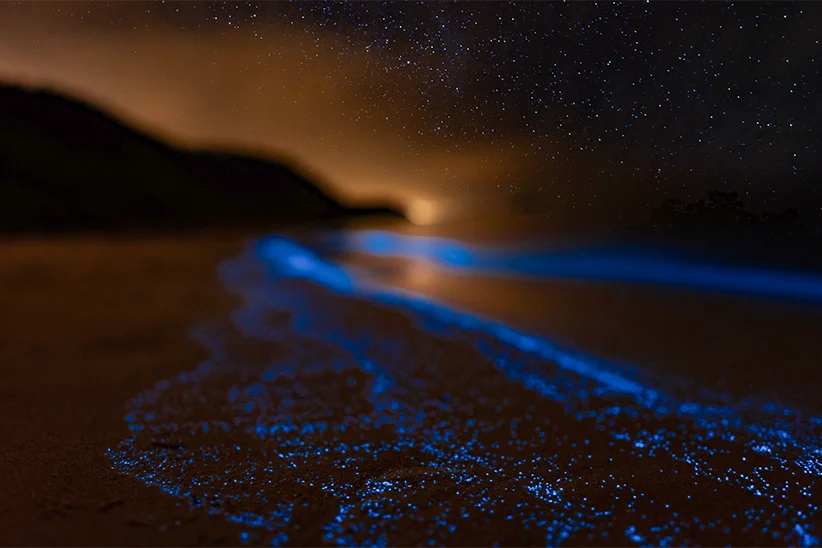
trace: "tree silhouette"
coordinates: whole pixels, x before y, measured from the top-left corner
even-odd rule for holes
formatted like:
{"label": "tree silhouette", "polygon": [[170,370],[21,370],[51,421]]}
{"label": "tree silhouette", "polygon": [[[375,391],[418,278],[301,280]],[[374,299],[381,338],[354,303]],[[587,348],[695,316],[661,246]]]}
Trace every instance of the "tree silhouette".
{"label": "tree silhouette", "polygon": [[808,231],[802,222],[799,212],[795,209],[789,209],[776,213],[754,213],[748,209],[738,193],[719,190],[710,190],[705,197],[687,203],[677,199],[667,199],[651,212],[649,220],[641,227],[644,231],[675,236],[710,237],[733,236],[748,236],[790,238],[808,235]]}

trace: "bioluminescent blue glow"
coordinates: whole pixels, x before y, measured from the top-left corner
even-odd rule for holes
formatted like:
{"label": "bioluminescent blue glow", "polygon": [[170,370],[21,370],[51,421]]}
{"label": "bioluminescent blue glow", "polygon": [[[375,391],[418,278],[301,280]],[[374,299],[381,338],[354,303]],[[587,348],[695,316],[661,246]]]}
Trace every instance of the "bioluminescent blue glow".
{"label": "bioluminescent blue glow", "polygon": [[[109,452],[113,468],[189,501],[195,510],[212,512],[248,527],[240,541],[270,544],[353,545],[563,544],[656,545],[709,544],[818,545],[820,487],[822,483],[822,421],[778,404],[704,399],[686,402],[671,395],[663,379],[651,386],[630,368],[600,361],[492,321],[456,311],[418,295],[367,283],[286,238],[263,238],[241,256],[224,262],[219,272],[226,287],[244,297],[244,304],[229,317],[202,325],[193,332],[212,356],[195,370],[161,382],[132,400],[126,419],[133,435]],[[452,249],[443,255],[461,263],[472,260]]]}
{"label": "bioluminescent blue glow", "polygon": [[547,252],[524,248],[479,248],[443,238],[404,235],[382,231],[348,231],[326,237],[325,242],[336,250],[394,257],[421,259],[440,267],[460,272],[532,276],[546,278],[579,279],[654,284],[750,295],[818,302],[822,301],[822,276],[783,270],[713,264],[675,258],[657,251],[632,248],[605,247]]}

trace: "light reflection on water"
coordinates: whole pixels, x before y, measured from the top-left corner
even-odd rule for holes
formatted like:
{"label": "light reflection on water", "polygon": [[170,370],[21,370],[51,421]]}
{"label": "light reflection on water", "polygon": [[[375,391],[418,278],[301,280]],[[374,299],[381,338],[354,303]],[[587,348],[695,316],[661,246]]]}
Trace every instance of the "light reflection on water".
{"label": "light reflection on water", "polygon": [[552,250],[547,251],[536,246],[473,246],[448,239],[428,236],[405,235],[378,230],[332,232],[319,240],[325,249],[333,251],[356,252],[380,256],[422,259],[441,268],[468,272],[475,271],[490,274],[515,275],[548,278],[585,279],[651,284],[771,297],[795,299],[802,301],[822,302],[822,276],[789,271],[785,269],[725,265],[686,259],[655,249],[615,245]]}
{"label": "light reflection on water", "polygon": [[[652,385],[636,375],[636,369],[606,363],[494,322],[449,309],[417,295],[368,283],[286,239],[267,238],[220,268],[225,287],[242,295],[246,304],[226,320],[202,326],[195,333],[213,356],[195,371],[162,382],[133,400],[127,419],[133,435],[110,453],[114,468],[250,527],[245,540],[265,543],[394,544],[710,544],[816,544],[822,423],[784,405],[723,397],[683,400],[666,392],[664,380]],[[435,257],[464,265],[473,260],[451,243]]]}

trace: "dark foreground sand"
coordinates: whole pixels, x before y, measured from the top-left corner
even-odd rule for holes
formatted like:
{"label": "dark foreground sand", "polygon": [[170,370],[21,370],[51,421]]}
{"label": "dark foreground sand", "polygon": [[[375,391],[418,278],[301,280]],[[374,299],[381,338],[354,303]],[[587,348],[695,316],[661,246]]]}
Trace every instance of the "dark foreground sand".
{"label": "dark foreground sand", "polygon": [[0,243],[0,433],[0,543],[7,545],[155,545],[236,544],[239,527],[204,513],[192,513],[172,497],[112,470],[105,452],[128,434],[123,418],[128,400],[158,380],[192,368],[206,357],[206,351],[188,336],[191,326],[204,318],[223,313],[237,302],[220,289],[214,273],[218,262],[242,248],[240,239],[146,239],[130,240],[19,240]]}

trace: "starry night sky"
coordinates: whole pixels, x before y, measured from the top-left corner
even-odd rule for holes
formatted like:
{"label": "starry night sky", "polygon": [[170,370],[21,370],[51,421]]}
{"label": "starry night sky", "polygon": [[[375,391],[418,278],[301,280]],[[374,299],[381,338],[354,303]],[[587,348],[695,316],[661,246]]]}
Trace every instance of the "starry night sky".
{"label": "starry night sky", "polygon": [[0,3],[0,79],[65,89],[101,104],[142,127],[183,144],[235,146],[291,157],[339,192],[351,198],[388,197],[432,203],[443,217],[472,209],[530,209],[559,217],[570,213],[630,220],[668,197],[695,198],[711,187],[740,191],[754,208],[797,206],[818,210],[822,203],[819,188],[822,110],[822,5],[811,3],[500,3],[220,3]]}

